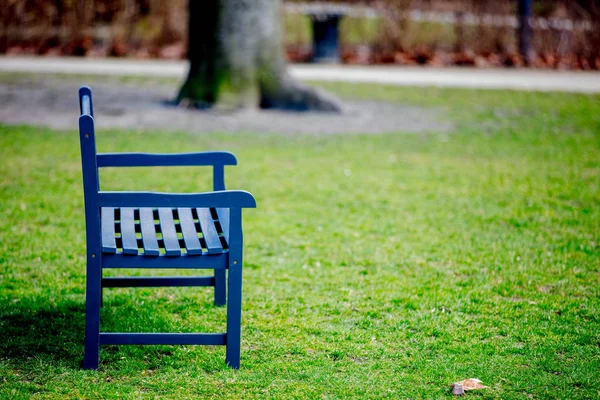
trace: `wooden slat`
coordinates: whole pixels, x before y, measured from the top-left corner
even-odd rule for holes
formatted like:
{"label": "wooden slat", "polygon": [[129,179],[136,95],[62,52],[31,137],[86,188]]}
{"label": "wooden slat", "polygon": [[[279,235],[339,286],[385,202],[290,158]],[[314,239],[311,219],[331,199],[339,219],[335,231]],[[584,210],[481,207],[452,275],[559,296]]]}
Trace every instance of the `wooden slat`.
{"label": "wooden slat", "polygon": [[229,236],[230,212],[229,208],[216,208],[217,216],[218,214],[218,219],[222,229],[223,233],[224,236],[227,242],[229,241]]}
{"label": "wooden slat", "polygon": [[141,229],[144,251],[144,255],[149,256],[156,256],[160,255],[159,245],[157,241],[154,220],[153,210],[150,208],[140,208],[140,219]]}
{"label": "wooden slat", "polygon": [[210,256],[191,256],[183,255],[179,257],[169,257],[162,254],[158,257],[133,257],[121,254],[104,254],[102,258],[103,268],[131,268],[154,269],[226,269],[228,266],[228,259],[227,254],[223,253]]}
{"label": "wooden slat", "polygon": [[102,288],[143,287],[190,287],[213,286],[215,285],[215,278],[212,276],[204,276],[200,277],[114,277],[102,278]]}
{"label": "wooden slat", "polygon": [[250,193],[243,191],[224,190],[226,191],[221,191],[201,193],[167,193],[145,192],[119,192],[99,191],[96,197],[96,204],[101,207],[167,207],[171,208],[182,207],[215,207],[256,208],[256,202],[254,198]]}
{"label": "wooden slat", "polygon": [[190,208],[179,208],[178,211],[180,222],[181,227],[186,248],[188,255],[202,255],[202,249],[195,226],[191,210]]}
{"label": "wooden slat", "polygon": [[174,223],[172,209],[168,208],[158,208],[161,229],[167,257],[168,256],[181,256],[181,251],[177,234]]}
{"label": "wooden slat", "polygon": [[222,245],[215,227],[213,219],[209,208],[198,208],[197,210],[199,222],[201,227],[202,233],[206,242],[208,254],[217,254],[223,252]]}
{"label": "wooden slat", "polygon": [[120,220],[122,243],[123,241],[123,252],[126,254],[138,255],[138,248],[135,229],[134,214],[134,208],[123,208],[120,210],[121,214]]}
{"label": "wooden slat", "polygon": [[97,167],[134,167],[157,166],[211,166],[236,165],[237,161],[234,155],[230,152],[218,151],[206,151],[208,152],[189,153],[167,154],[131,153],[103,153],[97,154]]}
{"label": "wooden slat", "polygon": [[175,344],[188,345],[226,345],[226,334],[222,333],[204,333],[202,334],[190,333],[111,333],[100,333],[99,338],[99,344],[104,345],[159,345],[171,345]]}
{"label": "wooden slat", "polygon": [[101,208],[101,220],[102,242],[102,251],[108,253],[116,253],[115,225],[114,218],[114,208]]}

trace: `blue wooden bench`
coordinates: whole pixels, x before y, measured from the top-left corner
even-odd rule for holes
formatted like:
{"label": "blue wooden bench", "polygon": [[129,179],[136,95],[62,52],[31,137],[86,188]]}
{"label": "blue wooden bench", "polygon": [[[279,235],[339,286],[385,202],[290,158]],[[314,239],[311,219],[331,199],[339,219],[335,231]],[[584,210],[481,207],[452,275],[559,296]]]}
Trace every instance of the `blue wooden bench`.
{"label": "blue wooden bench", "polygon": [[313,55],[312,62],[317,63],[340,63],[340,57],[339,24],[345,16],[361,18],[378,18],[378,12],[374,8],[354,4],[323,2],[284,2],[284,8],[287,13],[302,14],[310,16],[312,24],[313,44]]}
{"label": "blue wooden bench", "polygon": [[[115,153],[97,154],[96,149],[91,89],[83,87],[79,90],[80,110],[79,123],[85,205],[87,248],[86,318],[84,369],[98,369],[99,345],[152,344],[226,345],[226,363],[236,370],[240,365],[241,303],[242,288],[242,208],[255,208],[256,204],[253,196],[246,191],[225,190],[224,165],[236,165],[236,157],[230,152],[208,152],[176,154]],[[227,333],[124,333],[100,331],[100,311],[103,288],[120,287],[170,287],[175,286],[214,286],[214,305],[227,305]],[[114,192],[100,190],[98,169],[108,167],[145,167],[150,166],[213,166],[213,192],[197,193]],[[102,271],[109,268],[122,268],[213,269],[215,276],[183,277],[103,277]]]}

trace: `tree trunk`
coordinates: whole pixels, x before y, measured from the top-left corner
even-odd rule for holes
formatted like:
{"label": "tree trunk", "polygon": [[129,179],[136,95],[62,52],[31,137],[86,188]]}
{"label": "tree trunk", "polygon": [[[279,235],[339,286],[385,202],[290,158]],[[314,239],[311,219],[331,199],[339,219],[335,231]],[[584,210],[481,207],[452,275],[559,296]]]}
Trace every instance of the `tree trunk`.
{"label": "tree trunk", "polygon": [[189,54],[190,68],[188,76],[177,97],[177,103],[188,102],[199,107],[215,107],[225,109],[252,108],[271,108],[293,110],[339,111],[341,107],[338,101],[326,93],[303,85],[291,78],[287,72],[283,46],[283,35],[281,25],[281,0],[189,0]]}

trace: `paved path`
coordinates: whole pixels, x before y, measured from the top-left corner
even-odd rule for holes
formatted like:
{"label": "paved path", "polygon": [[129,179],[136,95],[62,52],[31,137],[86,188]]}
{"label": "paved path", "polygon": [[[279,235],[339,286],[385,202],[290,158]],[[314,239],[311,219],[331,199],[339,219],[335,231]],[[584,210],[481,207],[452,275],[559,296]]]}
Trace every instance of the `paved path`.
{"label": "paved path", "polygon": [[93,88],[95,114],[102,129],[112,128],[140,131],[151,130],[165,132],[209,133],[216,132],[248,132],[282,134],[286,135],[305,134],[321,135],[344,134],[420,133],[425,132],[446,133],[452,131],[453,127],[444,110],[433,107],[422,107],[394,102],[343,99],[344,113],[304,112],[289,112],[274,110],[241,110],[237,111],[201,110],[166,106],[165,101],[174,99],[181,77],[162,83],[140,84],[140,81],[126,82],[112,79],[90,79],[75,75],[59,78],[49,74],[13,75],[10,80],[0,78],[0,124],[21,124],[46,126],[56,129],[73,129],[76,125],[78,105],[77,91],[81,84],[89,83]]}
{"label": "paved path", "polygon": [[[425,67],[373,66],[319,65],[291,65],[290,70],[292,75],[302,80],[377,83],[404,86],[430,86],[460,88],[499,89],[509,89],[539,91],[556,91],[590,93],[600,93],[600,72],[582,72],[512,69],[431,68]],[[9,72],[85,74],[166,77],[184,77],[188,64],[183,61],[110,59],[30,57],[12,57],[0,56],[0,71]]]}

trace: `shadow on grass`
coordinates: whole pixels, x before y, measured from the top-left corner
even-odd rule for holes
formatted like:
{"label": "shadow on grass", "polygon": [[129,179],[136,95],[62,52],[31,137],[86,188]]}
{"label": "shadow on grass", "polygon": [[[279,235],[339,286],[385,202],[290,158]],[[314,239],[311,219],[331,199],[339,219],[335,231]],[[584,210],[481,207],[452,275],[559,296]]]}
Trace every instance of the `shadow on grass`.
{"label": "shadow on grass", "polygon": [[[34,367],[36,361],[52,364],[60,364],[67,368],[78,369],[83,368],[85,326],[85,304],[81,302],[65,302],[58,305],[50,304],[46,299],[38,298],[16,301],[11,298],[0,298],[0,360],[10,360],[11,364]],[[124,355],[130,358],[136,358],[148,365],[139,367],[157,369],[165,363],[170,364],[177,361],[164,358],[174,357],[179,346],[156,345],[158,346],[145,346],[142,353],[136,350],[140,346],[102,346],[102,362],[117,365]],[[123,319],[123,315],[130,315],[141,312],[134,305],[121,301],[114,301],[104,305],[109,307],[121,305],[121,312],[106,310],[102,320],[107,329],[118,327],[123,328],[127,323],[127,318]],[[221,355],[213,349],[201,349],[200,368],[208,372],[213,372],[226,369]],[[153,323],[163,327],[167,321],[153,314]],[[212,301],[200,302],[200,308],[214,308]]]}
{"label": "shadow on grass", "polygon": [[38,358],[55,361],[61,361],[73,367],[79,367],[83,357],[83,350],[85,315],[85,306],[81,303],[66,303],[53,307],[48,304],[42,304],[14,302],[7,298],[0,306],[0,359],[10,359],[16,363]]}

